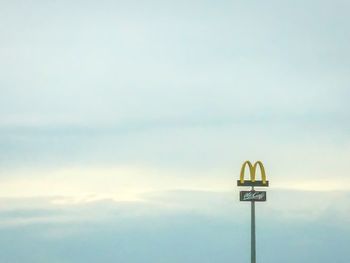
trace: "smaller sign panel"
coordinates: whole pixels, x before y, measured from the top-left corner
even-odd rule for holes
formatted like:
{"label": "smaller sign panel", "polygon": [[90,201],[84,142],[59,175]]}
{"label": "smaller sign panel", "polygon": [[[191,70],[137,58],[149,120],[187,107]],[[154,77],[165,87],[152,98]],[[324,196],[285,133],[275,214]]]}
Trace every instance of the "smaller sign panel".
{"label": "smaller sign panel", "polygon": [[240,201],[266,201],[266,191],[240,191]]}

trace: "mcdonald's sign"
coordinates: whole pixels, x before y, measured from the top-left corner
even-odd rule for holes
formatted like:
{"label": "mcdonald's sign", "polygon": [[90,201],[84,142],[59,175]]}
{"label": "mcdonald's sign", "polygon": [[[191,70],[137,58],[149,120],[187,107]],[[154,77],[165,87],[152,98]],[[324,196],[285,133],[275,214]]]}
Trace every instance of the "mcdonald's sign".
{"label": "mcdonald's sign", "polygon": [[[237,186],[248,186],[255,187],[253,186],[264,187],[268,187],[270,182],[266,180],[266,175],[264,167],[261,161],[254,162],[254,166],[250,161],[245,161],[242,166],[241,169],[240,176],[240,180],[237,181]],[[245,180],[245,172],[247,165],[250,175],[250,180]],[[259,166],[261,176],[261,180],[256,180],[256,171]]]}
{"label": "mcdonald's sign", "polygon": [[[266,191],[256,191],[254,188],[255,186],[260,187],[268,187],[269,183],[266,178],[266,175],[264,167],[261,161],[258,161],[253,164],[249,161],[245,161],[241,167],[240,176],[240,180],[236,181],[238,186],[246,186],[251,187],[251,191],[240,191],[240,201],[246,201],[250,202],[251,208],[251,263],[256,263],[256,242],[255,219],[255,202],[262,202],[266,201]],[[250,177],[247,181],[245,178],[245,171],[247,166],[249,170]],[[261,180],[256,180],[256,171],[259,166],[260,172]]]}

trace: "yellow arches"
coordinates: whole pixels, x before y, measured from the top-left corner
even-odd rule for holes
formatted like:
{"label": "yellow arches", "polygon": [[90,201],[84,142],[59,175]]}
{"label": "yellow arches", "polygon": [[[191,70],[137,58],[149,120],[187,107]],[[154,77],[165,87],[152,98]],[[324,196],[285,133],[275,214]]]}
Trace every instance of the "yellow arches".
{"label": "yellow arches", "polygon": [[250,175],[250,180],[251,182],[255,182],[256,176],[256,168],[259,166],[261,174],[262,181],[263,185],[267,183],[265,170],[263,165],[261,161],[258,161],[254,163],[254,165],[249,161],[245,161],[242,166],[240,174],[240,183],[243,184],[244,182],[245,169],[248,164]]}

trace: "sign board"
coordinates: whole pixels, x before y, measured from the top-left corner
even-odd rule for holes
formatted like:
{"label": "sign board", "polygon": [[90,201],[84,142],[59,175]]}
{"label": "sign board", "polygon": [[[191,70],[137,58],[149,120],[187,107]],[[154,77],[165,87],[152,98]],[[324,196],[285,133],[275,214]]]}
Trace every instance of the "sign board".
{"label": "sign board", "polygon": [[266,191],[240,191],[240,201],[266,201]]}

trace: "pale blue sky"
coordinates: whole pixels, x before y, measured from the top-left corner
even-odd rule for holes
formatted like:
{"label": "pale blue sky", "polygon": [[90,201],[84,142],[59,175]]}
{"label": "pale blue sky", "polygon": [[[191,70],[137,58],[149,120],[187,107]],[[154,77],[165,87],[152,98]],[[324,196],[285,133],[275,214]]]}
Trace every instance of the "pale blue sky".
{"label": "pale blue sky", "polygon": [[[0,197],[0,242],[3,248],[1,262],[71,263],[90,262],[125,262],[248,262],[249,242],[248,207],[238,202],[238,191],[234,184],[243,161],[260,159],[264,162],[271,184],[267,204],[259,204],[258,245],[261,262],[330,262],[346,262],[345,243],[349,243],[350,212],[348,208],[350,180],[347,174],[350,169],[349,80],[350,61],[349,2],[343,1],[151,1],[2,1],[0,11]],[[281,248],[282,229],[286,231],[286,244]]]}

